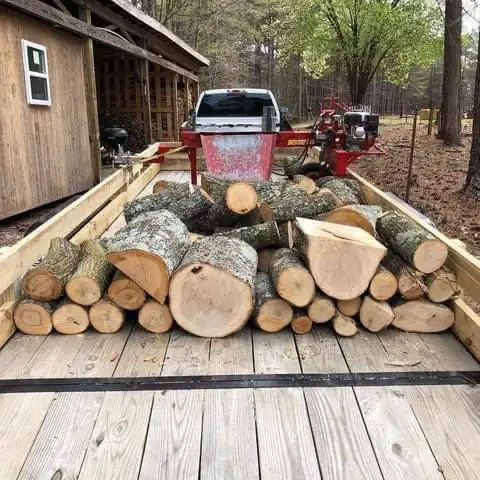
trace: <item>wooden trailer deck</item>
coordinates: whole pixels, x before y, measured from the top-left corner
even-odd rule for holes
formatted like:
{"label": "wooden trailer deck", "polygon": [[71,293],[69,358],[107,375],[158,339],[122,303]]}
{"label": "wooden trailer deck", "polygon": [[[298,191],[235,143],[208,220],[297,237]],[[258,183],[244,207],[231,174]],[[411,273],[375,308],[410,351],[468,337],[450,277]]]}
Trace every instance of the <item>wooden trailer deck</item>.
{"label": "wooden trailer deck", "polygon": [[[129,322],[116,334],[102,335],[90,330],[79,335],[26,336],[16,332],[0,351],[0,379],[127,377],[185,377],[183,389],[171,390],[8,393],[0,394],[0,479],[128,479],[132,478],[213,479],[386,479],[479,479],[480,463],[480,389],[474,385],[275,388],[196,388],[187,381],[190,376],[417,371],[479,371],[480,364],[451,331],[440,334],[408,334],[392,329],[377,335],[363,331],[353,338],[337,338],[328,326],[316,326],[309,335],[297,336],[287,329],[274,335],[248,328],[221,340],[195,337],[178,329],[162,335],[149,333]],[[150,167],[146,176],[137,178],[86,225],[73,235],[77,240],[103,232],[126,197],[149,193],[154,182],[142,187],[158,173]],[[455,307],[466,313],[460,320],[470,324],[462,332],[471,351],[476,353],[478,320],[462,302]],[[28,241],[23,244],[23,260],[8,257],[0,266],[15,264],[19,271],[30,263]],[[187,181],[190,172],[160,172],[156,178]],[[38,235],[69,229],[52,221]],[[121,217],[108,228],[107,236],[123,225]],[[11,280],[0,277],[0,291]],[[10,304],[3,297],[4,309]]]}

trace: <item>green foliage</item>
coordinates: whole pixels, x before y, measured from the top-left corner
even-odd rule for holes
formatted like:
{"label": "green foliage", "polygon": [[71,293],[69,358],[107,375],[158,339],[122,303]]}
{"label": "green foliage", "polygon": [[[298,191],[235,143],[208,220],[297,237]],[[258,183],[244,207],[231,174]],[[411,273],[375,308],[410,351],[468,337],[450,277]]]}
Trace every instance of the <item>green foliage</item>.
{"label": "green foliage", "polygon": [[275,0],[275,4],[280,13],[279,17],[288,21],[277,24],[279,51],[282,57],[287,58],[292,55],[301,55],[305,70],[314,78],[322,77],[331,61],[340,61],[346,69],[353,101],[361,101],[375,72],[380,68],[387,79],[398,84],[405,84],[409,73],[414,66],[427,67],[438,57],[442,43],[441,19],[437,7],[427,0],[311,0]]}

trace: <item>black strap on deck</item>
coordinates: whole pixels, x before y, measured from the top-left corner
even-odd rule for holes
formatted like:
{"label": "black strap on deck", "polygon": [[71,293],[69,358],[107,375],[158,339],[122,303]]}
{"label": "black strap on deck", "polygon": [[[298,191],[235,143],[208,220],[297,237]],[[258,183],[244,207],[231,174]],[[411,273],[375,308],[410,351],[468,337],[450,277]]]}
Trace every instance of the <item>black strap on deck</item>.
{"label": "black strap on deck", "polygon": [[480,371],[409,371],[403,372],[340,373],[245,375],[168,376],[160,377],[52,378],[4,379],[0,381],[0,394],[11,393],[72,392],[117,391],[174,390],[262,388],[315,387],[370,387],[393,386],[436,385],[463,385],[468,384],[475,385],[480,382]]}

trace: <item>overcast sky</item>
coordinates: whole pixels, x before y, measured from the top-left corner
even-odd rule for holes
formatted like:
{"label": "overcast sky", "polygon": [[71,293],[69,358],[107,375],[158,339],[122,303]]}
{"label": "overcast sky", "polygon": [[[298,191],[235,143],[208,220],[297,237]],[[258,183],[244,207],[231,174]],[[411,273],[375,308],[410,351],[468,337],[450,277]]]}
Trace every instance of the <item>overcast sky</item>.
{"label": "overcast sky", "polygon": [[466,32],[470,32],[473,30],[478,30],[480,26],[478,22],[480,21],[480,0],[463,0],[464,14],[462,20],[463,27],[462,29]]}

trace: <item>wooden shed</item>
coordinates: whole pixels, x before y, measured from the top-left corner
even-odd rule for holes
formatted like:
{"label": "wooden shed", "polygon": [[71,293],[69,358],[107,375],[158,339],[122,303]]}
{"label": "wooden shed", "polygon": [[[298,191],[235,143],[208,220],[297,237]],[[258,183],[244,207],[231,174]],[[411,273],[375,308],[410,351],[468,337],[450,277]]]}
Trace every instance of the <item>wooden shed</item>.
{"label": "wooden shed", "polygon": [[102,120],[110,118],[132,118],[141,126],[145,145],[158,141],[177,140],[179,127],[198,96],[198,71],[209,64],[208,60],[158,22],[135,7],[128,0],[0,0],[0,103],[2,110],[0,121],[0,220],[50,203],[87,190],[100,181],[102,174],[101,150]]}

